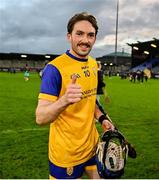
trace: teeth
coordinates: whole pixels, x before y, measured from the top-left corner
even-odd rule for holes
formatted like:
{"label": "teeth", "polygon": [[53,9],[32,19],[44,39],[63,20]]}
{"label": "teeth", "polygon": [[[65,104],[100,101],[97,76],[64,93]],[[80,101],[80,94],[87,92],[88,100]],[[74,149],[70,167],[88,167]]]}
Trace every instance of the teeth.
{"label": "teeth", "polygon": [[81,45],[81,47],[86,48],[88,47],[85,45]]}

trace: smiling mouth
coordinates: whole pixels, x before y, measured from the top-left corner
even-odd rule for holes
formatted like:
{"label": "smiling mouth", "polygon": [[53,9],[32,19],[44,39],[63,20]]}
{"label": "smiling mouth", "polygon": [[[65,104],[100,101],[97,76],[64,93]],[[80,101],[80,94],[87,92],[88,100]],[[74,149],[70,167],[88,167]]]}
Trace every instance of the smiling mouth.
{"label": "smiling mouth", "polygon": [[87,50],[91,47],[87,44],[80,44],[79,47],[83,50]]}

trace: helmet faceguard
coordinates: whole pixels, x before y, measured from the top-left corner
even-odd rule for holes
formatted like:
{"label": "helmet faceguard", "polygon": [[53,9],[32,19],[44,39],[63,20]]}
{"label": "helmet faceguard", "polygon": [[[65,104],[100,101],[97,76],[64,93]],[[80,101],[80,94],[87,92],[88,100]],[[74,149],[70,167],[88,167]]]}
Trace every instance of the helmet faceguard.
{"label": "helmet faceguard", "polygon": [[96,153],[96,157],[98,172],[101,178],[110,178],[108,179],[115,178],[120,178],[124,173],[124,169],[126,162],[129,150],[127,142],[126,142],[124,137],[121,133],[116,130],[114,131],[108,131],[103,134],[102,138],[102,142],[99,143],[97,149]]}

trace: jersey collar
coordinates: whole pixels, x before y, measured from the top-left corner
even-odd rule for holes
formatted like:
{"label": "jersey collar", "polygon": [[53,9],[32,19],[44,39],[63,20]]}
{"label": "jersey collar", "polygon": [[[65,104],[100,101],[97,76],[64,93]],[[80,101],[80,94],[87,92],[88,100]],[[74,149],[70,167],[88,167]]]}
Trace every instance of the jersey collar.
{"label": "jersey collar", "polygon": [[70,53],[70,50],[67,50],[66,53],[68,56],[76,60],[84,62],[88,61],[88,59],[83,58],[79,58]]}

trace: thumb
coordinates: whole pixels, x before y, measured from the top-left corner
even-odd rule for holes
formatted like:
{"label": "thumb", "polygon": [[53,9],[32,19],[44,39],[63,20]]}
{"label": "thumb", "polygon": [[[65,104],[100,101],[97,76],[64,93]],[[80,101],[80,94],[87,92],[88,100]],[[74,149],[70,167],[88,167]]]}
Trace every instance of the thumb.
{"label": "thumb", "polygon": [[77,75],[75,74],[73,74],[72,77],[72,84],[75,84],[77,79]]}

